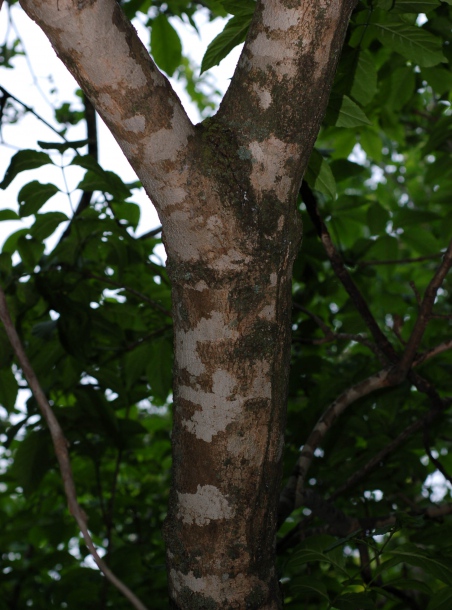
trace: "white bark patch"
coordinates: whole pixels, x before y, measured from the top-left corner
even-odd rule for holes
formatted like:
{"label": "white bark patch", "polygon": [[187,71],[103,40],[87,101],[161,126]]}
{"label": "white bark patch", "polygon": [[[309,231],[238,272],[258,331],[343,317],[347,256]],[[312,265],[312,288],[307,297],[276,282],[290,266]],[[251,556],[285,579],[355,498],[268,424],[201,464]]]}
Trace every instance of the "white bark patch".
{"label": "white bark patch", "polygon": [[144,131],[146,122],[145,116],[141,115],[137,115],[121,122],[123,126],[124,126],[126,130],[136,133],[140,133]]}
{"label": "white bark patch", "polygon": [[202,318],[194,329],[187,331],[178,331],[175,349],[177,362],[181,368],[185,368],[191,375],[197,376],[205,372],[205,367],[198,354],[197,347],[198,342],[213,342],[226,339],[236,339],[239,333],[228,326],[228,321],[222,313],[218,312],[213,312],[209,318]]}
{"label": "white bark patch", "polygon": [[277,281],[278,277],[276,272],[273,272],[270,276],[270,284],[271,286],[275,286],[277,285]]}
{"label": "white bark patch", "polygon": [[255,141],[251,142],[249,146],[253,162],[251,177],[251,182],[254,188],[257,193],[264,191],[274,190],[279,200],[284,201],[288,196],[291,186],[291,180],[284,167],[284,161],[289,156],[295,156],[298,148],[296,144],[288,144],[272,136],[261,142]]}
{"label": "white bark patch", "polygon": [[[187,574],[171,569],[170,574],[170,578],[175,589],[178,593],[185,587],[196,593],[201,593],[219,603],[227,603],[228,607],[232,607],[236,608],[243,607],[243,599],[255,586],[266,591],[266,584],[254,577],[240,573],[233,578],[229,575],[225,573],[218,575],[209,575],[199,578],[195,577],[192,570]],[[269,610],[273,609],[273,605],[267,609]]]}
{"label": "white bark patch", "polygon": [[297,75],[298,63],[298,55],[299,51],[295,45],[289,47],[286,41],[282,39],[281,40],[269,38],[265,32],[261,32],[257,36],[247,47],[253,56],[251,63],[243,53],[240,61],[249,69],[255,67],[266,73],[271,68],[275,71],[279,78],[285,76],[289,78],[293,78]]}
{"label": "white bark patch", "polygon": [[269,321],[273,321],[275,318],[276,312],[275,305],[276,304],[272,303],[262,308],[258,315],[259,318],[264,319]]}
{"label": "white bark patch", "polygon": [[270,29],[287,31],[289,28],[298,26],[301,18],[302,12],[300,8],[289,9],[281,6],[279,3],[277,7],[272,7],[270,3],[266,3],[262,16],[264,25]]}
{"label": "white bark patch", "polygon": [[199,439],[209,443],[216,434],[225,431],[227,426],[240,418],[244,401],[250,398],[271,399],[271,384],[269,378],[270,365],[265,361],[257,361],[254,371],[250,371],[250,376],[253,380],[246,395],[237,395],[235,391],[237,383],[233,376],[227,371],[219,369],[212,376],[212,392],[208,392],[188,386],[179,386],[179,396],[184,399],[200,407],[189,419],[182,421],[185,428]]}
{"label": "white bark patch", "polygon": [[[79,28],[84,31],[85,36],[79,36],[75,34],[72,47],[82,58],[81,63],[86,71],[95,82],[98,90],[105,87],[123,89],[122,79],[127,72],[127,90],[146,86],[147,82],[146,77],[141,67],[130,54],[130,50],[126,37],[126,33],[117,28],[112,17],[115,4],[104,0],[98,0],[79,14],[80,24]],[[59,6],[60,11],[55,11],[56,16],[60,14],[62,19],[72,21],[73,3],[69,1],[64,8]],[[67,24],[61,28],[66,34],[68,30]],[[99,49],[102,55],[100,61],[99,54]]]}
{"label": "white bark patch", "polygon": [[173,106],[172,129],[162,128],[150,135],[145,147],[145,159],[146,163],[156,163],[167,160],[176,161],[177,157],[180,152],[187,144],[188,138],[192,133],[192,127],[187,121],[183,110],[178,106]]}
{"label": "white bark patch", "polygon": [[218,370],[213,374],[213,392],[206,392],[194,389],[188,386],[180,386],[180,397],[200,406],[201,410],[195,412],[191,419],[183,421],[183,424],[189,432],[195,435],[199,439],[209,443],[215,435],[226,430],[227,425],[236,420],[240,416],[243,397],[233,398],[232,390],[235,386],[235,382],[232,376],[226,371]]}
{"label": "white bark patch", "polygon": [[213,520],[230,519],[234,517],[235,511],[229,504],[226,498],[217,487],[210,485],[202,486],[198,484],[196,494],[178,492],[178,518],[190,525],[195,524],[199,526],[203,526],[208,524]]}
{"label": "white bark patch", "polygon": [[254,84],[253,86],[253,90],[257,97],[258,97],[258,101],[259,105],[263,110],[267,110],[270,106],[272,102],[272,98],[271,93],[267,90],[261,89],[258,85]]}

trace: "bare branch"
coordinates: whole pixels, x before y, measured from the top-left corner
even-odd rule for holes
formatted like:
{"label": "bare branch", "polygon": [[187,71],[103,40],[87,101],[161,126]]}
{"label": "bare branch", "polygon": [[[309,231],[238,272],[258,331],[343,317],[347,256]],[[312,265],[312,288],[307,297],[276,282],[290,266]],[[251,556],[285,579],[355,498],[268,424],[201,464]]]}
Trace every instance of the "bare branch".
{"label": "bare branch", "polygon": [[319,212],[316,199],[314,194],[306,182],[304,180],[300,192],[305,206],[321,240],[335,273],[342,283],[362,318],[369,329],[378,347],[385,358],[386,362],[397,362],[398,358],[396,353],[392,345],[381,330],[373,315],[370,310],[366,301],[357,287],[345,266],[339,253],[333,243],[329,232]]}
{"label": "bare branch", "polygon": [[443,260],[429,284],[425,292],[417,319],[405,350],[399,363],[394,370],[394,374],[405,377],[411,367],[431,315],[438,289],[440,288],[452,264],[452,239],[447,249],[443,256]]}
{"label": "bare branch", "polygon": [[413,368],[420,365],[431,358],[452,348],[452,339],[448,340],[434,347],[415,358],[413,362]]}
{"label": "bare branch", "polygon": [[31,390],[38,404],[42,414],[49,428],[63,482],[69,509],[77,523],[85,541],[86,545],[100,570],[105,576],[130,602],[138,610],[148,610],[145,606],[125,584],[117,578],[98,554],[88,529],[86,515],[78,503],[68,450],[68,443],[43,391],[26,354],[10,316],[4,292],[0,285],[0,319],[4,326],[7,335]]}
{"label": "bare branch", "polygon": [[[88,154],[98,161],[98,140],[96,116],[96,112],[94,107],[84,92],[83,95],[84,111],[87,130],[88,150]],[[68,237],[72,229],[74,219],[78,217],[91,203],[93,192],[91,191],[84,191],[68,225],[60,238],[59,243],[67,237]]]}
{"label": "bare branch", "polygon": [[405,429],[394,439],[372,458],[359,470],[352,475],[330,496],[331,501],[354,486],[375,468],[383,463],[387,456],[395,451],[415,433],[422,429],[425,425],[429,423],[442,413],[443,409],[431,409],[423,418],[419,419]]}
{"label": "bare branch", "polygon": [[28,112],[34,116],[47,127],[60,137],[65,143],[69,143],[68,142],[64,135],[37,113],[29,106],[16,97],[4,88],[5,87],[0,86],[0,91],[4,97],[9,98],[13,100],[24,108],[25,111]]}
{"label": "bare branch", "polygon": [[[310,317],[315,321],[325,335],[323,339],[317,339],[309,340],[309,343],[315,345],[320,345],[338,340],[353,341],[366,346],[380,358],[381,354],[375,344],[369,341],[366,337],[359,334],[343,333],[338,333],[332,330],[320,317],[301,306],[295,303],[294,302],[293,307],[301,311]],[[306,342],[302,338],[300,342]],[[296,342],[297,338],[292,340]],[[385,364],[384,360],[381,364]]]}
{"label": "bare branch", "polygon": [[314,457],[314,452],[337,419],[349,405],[377,390],[392,385],[389,379],[390,369],[386,368],[353,386],[340,395],[324,412],[314,427],[301,451],[293,473],[281,494],[278,512],[278,520],[281,524],[294,508],[303,504],[303,488],[307,473]]}

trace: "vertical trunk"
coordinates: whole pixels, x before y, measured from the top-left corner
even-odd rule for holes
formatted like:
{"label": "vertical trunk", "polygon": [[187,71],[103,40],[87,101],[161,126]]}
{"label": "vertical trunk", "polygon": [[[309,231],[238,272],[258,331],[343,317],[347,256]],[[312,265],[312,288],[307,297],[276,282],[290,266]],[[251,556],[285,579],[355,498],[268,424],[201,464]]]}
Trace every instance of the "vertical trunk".
{"label": "vertical trunk", "polygon": [[274,567],[274,548],[276,505],[280,482],[280,467],[283,447],[285,392],[289,347],[289,268],[281,279],[277,270],[254,259],[246,272],[222,282],[209,282],[206,268],[200,268],[196,284],[175,283],[173,288],[176,356],[173,441],[174,475],[166,533],[171,596],[175,608],[280,608],[279,589]]}
{"label": "vertical trunk", "polygon": [[[175,344],[173,453],[173,481],[165,530],[171,603],[174,609],[277,609],[282,607],[275,565],[276,504],[279,496],[284,435],[286,390],[290,349],[291,268],[300,228],[291,205],[282,213],[271,237],[263,231],[265,204],[258,207],[245,198],[243,215],[233,214],[238,229],[235,241],[227,240],[228,248],[217,248],[216,260],[185,263],[170,256],[169,267],[173,288]],[[231,219],[220,214],[216,224],[230,233]],[[224,194],[228,187],[213,190]],[[223,209],[235,208],[223,202]],[[227,179],[235,183],[233,172]],[[248,227],[247,234],[239,230]]]}

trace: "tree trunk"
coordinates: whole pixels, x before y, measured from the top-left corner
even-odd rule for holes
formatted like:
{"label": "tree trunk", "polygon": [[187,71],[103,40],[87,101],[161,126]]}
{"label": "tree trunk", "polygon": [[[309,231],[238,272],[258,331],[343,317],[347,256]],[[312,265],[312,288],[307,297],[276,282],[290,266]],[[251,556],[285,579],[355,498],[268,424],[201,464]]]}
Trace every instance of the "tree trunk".
{"label": "tree trunk", "polygon": [[[279,494],[284,436],[286,391],[289,362],[291,270],[299,239],[300,229],[294,206],[276,223],[269,224],[262,207],[246,197],[247,185],[238,183],[231,171],[222,174],[222,184],[212,191],[225,193],[221,208],[226,212],[207,213],[207,218],[215,218],[216,228],[236,226],[234,242],[229,234],[223,238],[228,247],[216,249],[209,260],[202,256],[195,264],[171,257],[168,265],[173,287],[173,313],[175,338],[173,456],[173,482],[165,531],[170,592],[174,608],[188,609],[199,608],[281,608],[281,602],[275,564],[276,507]],[[212,172],[225,170],[219,165]]]}

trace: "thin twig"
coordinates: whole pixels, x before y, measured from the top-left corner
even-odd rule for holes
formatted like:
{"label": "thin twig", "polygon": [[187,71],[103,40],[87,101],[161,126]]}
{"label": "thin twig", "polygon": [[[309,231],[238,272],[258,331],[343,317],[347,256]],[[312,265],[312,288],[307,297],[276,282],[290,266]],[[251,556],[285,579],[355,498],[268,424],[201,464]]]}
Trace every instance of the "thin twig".
{"label": "thin twig", "polygon": [[160,226],[138,237],[137,239],[141,240],[145,240],[149,238],[154,237],[162,232],[162,226]]}
{"label": "thin twig", "polygon": [[428,350],[414,359],[413,364],[413,368],[420,365],[431,358],[452,348],[452,339],[450,339]]}
{"label": "thin twig", "polygon": [[432,409],[422,418],[417,420],[405,429],[394,439],[374,456],[359,470],[354,473],[331,495],[329,499],[333,500],[354,486],[366,476],[375,468],[383,463],[387,456],[392,453],[408,440],[412,435],[422,429],[425,425],[429,423],[442,413],[443,409]]}
{"label": "thin twig", "polygon": [[433,260],[441,256],[441,253],[425,256],[413,258],[398,259],[390,260],[366,260],[357,262],[356,267],[370,266],[387,265],[406,264],[422,262],[429,260]]}
{"label": "thin twig", "polygon": [[130,602],[138,610],[148,610],[145,606],[125,584],[117,578],[99,555],[88,530],[86,515],[78,503],[77,497],[68,450],[68,444],[60,425],[53,412],[30,363],[10,316],[4,292],[0,285],[0,319],[4,326],[7,335],[31,390],[40,408],[42,414],[49,428],[62,478],[69,509],[77,523],[85,541],[86,545],[100,570],[105,576]]}
{"label": "thin twig", "polygon": [[[380,358],[381,354],[376,345],[360,334],[340,333],[334,331],[318,316],[301,305],[294,303],[293,307],[301,311],[310,317],[315,321],[324,334],[323,339],[314,339],[310,340],[300,339],[296,337],[293,338],[293,342],[306,342],[315,345],[319,345],[331,342],[337,340],[353,341],[361,344],[367,347]],[[386,362],[382,362],[383,365]]]}
{"label": "thin twig", "polygon": [[6,96],[21,105],[25,110],[33,115],[40,121],[60,137],[65,143],[69,143],[69,142],[64,135],[49,123],[41,116],[37,113],[30,107],[26,104],[20,100],[4,88],[5,87],[0,86],[0,90],[4,96]]}
{"label": "thin twig", "polygon": [[[96,116],[96,112],[94,107],[84,92],[83,94],[84,112],[87,130],[88,154],[93,157],[95,161],[98,161],[98,138]],[[58,244],[67,237],[68,237],[72,229],[74,221],[90,204],[93,196],[93,191],[84,191],[69,223],[59,240]]]}
{"label": "thin twig", "polygon": [[443,256],[443,260],[437,270],[430,282],[424,294],[417,319],[400,361],[395,368],[394,373],[403,377],[405,377],[410,369],[430,318],[438,290],[441,286],[452,264],[452,240],[451,240],[446,251]]}

